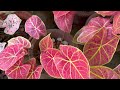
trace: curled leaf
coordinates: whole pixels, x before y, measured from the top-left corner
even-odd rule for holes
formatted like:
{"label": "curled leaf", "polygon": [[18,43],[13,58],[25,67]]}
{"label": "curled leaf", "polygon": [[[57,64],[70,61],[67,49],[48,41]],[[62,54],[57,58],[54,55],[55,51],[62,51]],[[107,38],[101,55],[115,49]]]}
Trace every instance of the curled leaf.
{"label": "curled leaf", "polygon": [[60,74],[59,74],[58,70],[57,70],[53,60],[54,60],[55,57],[59,57],[61,55],[59,50],[52,48],[48,48],[46,51],[41,53],[40,56],[40,61],[45,71],[52,77],[57,78],[61,78]]}
{"label": "curled leaf", "polygon": [[6,44],[6,42],[2,42],[1,44],[0,42],[0,53],[3,51]]}
{"label": "curled leaf", "polygon": [[84,49],[83,51],[88,60],[90,64],[90,66],[102,65],[106,64],[111,61],[112,58],[116,50],[119,40],[119,39],[116,35],[112,34],[113,33],[109,30],[107,30],[104,28],[102,29],[93,36],[92,39],[91,39],[85,44]]}
{"label": "curled leaf", "polygon": [[5,27],[4,33],[11,35],[13,35],[19,28],[20,24],[22,20],[15,14],[9,14],[6,19],[5,19],[3,23],[3,27]]}
{"label": "curled leaf", "polygon": [[90,67],[88,61],[82,52],[82,51],[77,48],[73,46],[67,45],[60,45],[60,49],[62,56],[58,57],[54,57],[54,61],[55,65],[57,68],[57,69],[59,72],[62,78],[67,79],[89,79],[90,77]]}
{"label": "curled leaf", "polygon": [[16,36],[18,37],[12,38],[9,40],[8,41],[8,45],[7,46],[18,44],[22,44],[24,47],[25,48],[30,48],[31,46],[31,45],[30,41],[25,38],[21,36]]}
{"label": "curled leaf", "polygon": [[27,64],[23,64],[22,62],[24,59],[24,57],[21,58],[21,59],[17,61],[14,65],[7,70],[6,69],[5,74],[9,77],[13,79],[26,79],[30,69],[31,65]]}
{"label": "curled leaf", "polygon": [[53,11],[54,16],[54,20],[59,29],[65,32],[70,33],[72,28],[73,21],[75,13],[74,11]]}
{"label": "curled leaf", "polygon": [[27,77],[27,79],[39,79],[41,75],[42,69],[43,69],[41,65],[40,65],[36,67],[36,59],[35,58],[31,58],[27,63],[31,65],[31,68]]}
{"label": "curled leaf", "polygon": [[110,27],[112,30],[112,24],[110,24],[110,19],[101,17],[97,16],[99,17],[92,18],[87,25],[82,28],[78,31],[74,37],[74,41],[79,43],[82,44],[83,44],[89,41],[97,32],[103,28],[109,29]]}
{"label": "curled leaf", "polygon": [[36,39],[39,39],[41,35],[45,36],[46,34],[46,28],[44,22],[36,15],[32,15],[25,23],[25,32],[29,34],[30,36]]}
{"label": "curled leaf", "polygon": [[8,69],[16,63],[19,59],[25,55],[25,52],[23,51],[25,51],[23,47],[23,45],[19,44],[15,44],[17,45],[12,45],[5,48],[0,54],[0,69],[4,71],[8,70]]}
{"label": "curled leaf", "polygon": [[39,43],[39,47],[41,51],[44,51],[49,48],[53,48],[53,42],[50,36],[50,34],[49,34],[43,38]]}
{"label": "curled leaf", "polygon": [[90,69],[90,75],[91,79],[119,79],[120,78],[117,73],[113,70],[107,67],[103,66],[92,66]]}

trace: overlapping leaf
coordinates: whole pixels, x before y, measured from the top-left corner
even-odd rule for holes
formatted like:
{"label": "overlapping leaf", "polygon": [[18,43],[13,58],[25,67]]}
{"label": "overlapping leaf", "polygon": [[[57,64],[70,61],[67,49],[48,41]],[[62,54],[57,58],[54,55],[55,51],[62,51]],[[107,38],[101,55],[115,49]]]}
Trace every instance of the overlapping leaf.
{"label": "overlapping leaf", "polygon": [[108,16],[110,16],[115,15],[116,11],[94,11],[97,13],[103,16],[103,17]]}
{"label": "overlapping leaf", "polygon": [[120,34],[120,12],[119,12],[114,16],[113,21],[113,33],[116,34]]}
{"label": "overlapping leaf", "polygon": [[0,53],[3,51],[6,44],[6,42],[2,42],[1,44],[0,42]]}
{"label": "overlapping leaf", "polygon": [[53,48],[53,42],[50,36],[50,34],[49,34],[43,38],[39,43],[39,47],[41,51],[44,51],[48,48]]}
{"label": "overlapping leaf", "polygon": [[97,16],[99,17],[92,18],[87,25],[82,28],[78,31],[74,37],[74,41],[80,43],[81,44],[82,43],[83,44],[89,41],[97,32],[103,28],[110,29],[112,29],[112,24],[110,24],[110,19],[101,17]]}
{"label": "overlapping leaf", "polygon": [[113,70],[107,67],[103,66],[92,66],[90,69],[90,75],[91,79],[119,79],[120,78],[118,74]]}
{"label": "overlapping leaf", "polygon": [[104,28],[102,29],[91,38],[93,39],[91,39],[85,44],[84,49],[84,53],[88,60],[91,66],[102,65],[106,64],[106,63],[110,62],[116,50],[118,43],[119,39],[116,35],[112,34],[111,30],[107,30]]}
{"label": "overlapping leaf", "polygon": [[57,69],[59,72],[62,78],[67,79],[89,79],[90,77],[90,69],[88,61],[82,52],[82,51],[77,48],[73,46],[67,45],[60,45],[60,50],[62,54],[62,56],[60,57],[54,57],[54,61],[55,65],[57,68]]}
{"label": "overlapping leaf", "polygon": [[120,77],[120,63],[118,66],[113,69]]}
{"label": "overlapping leaf", "polygon": [[26,79],[28,74],[31,67],[31,65],[29,64],[24,64],[21,62],[25,59],[22,57],[21,59],[17,61],[14,65],[7,70],[6,69],[5,74],[9,77],[13,79]]}
{"label": "overlapping leaf", "polygon": [[0,69],[4,71],[7,70],[16,63],[19,59],[25,55],[25,52],[23,51],[25,51],[23,47],[23,45],[19,44],[15,44],[17,45],[12,45],[5,48],[0,54]]}
{"label": "overlapping leaf", "polygon": [[43,36],[46,35],[46,27],[43,21],[36,15],[32,15],[25,23],[25,32],[29,34],[30,36],[36,39],[39,39],[42,34]]}
{"label": "overlapping leaf", "polygon": [[30,41],[25,38],[21,36],[16,36],[18,37],[12,38],[9,40],[8,41],[8,45],[7,46],[18,44],[22,44],[25,48],[30,48],[31,47],[31,43],[29,42]]}
{"label": "overlapping leaf", "polygon": [[32,59],[27,62],[27,63],[31,65],[31,68],[27,77],[27,79],[39,79],[41,75],[42,69],[43,69],[41,65],[40,65],[36,67],[36,59],[34,58],[30,58]]}
{"label": "overlapping leaf", "polygon": [[40,57],[40,61],[45,71],[52,77],[57,78],[61,78],[61,77],[57,69],[56,68],[55,64],[54,63],[54,58],[56,57],[60,57],[61,55],[59,50],[52,48],[48,48],[46,51],[41,53]]}
{"label": "overlapping leaf", "polygon": [[4,21],[2,26],[5,27],[4,33],[11,35],[13,35],[19,28],[19,26],[22,20],[15,14],[9,14],[5,20]]}
{"label": "overlapping leaf", "polygon": [[53,11],[54,16],[54,20],[59,29],[65,32],[70,33],[72,28],[73,21],[75,13],[74,11]]}

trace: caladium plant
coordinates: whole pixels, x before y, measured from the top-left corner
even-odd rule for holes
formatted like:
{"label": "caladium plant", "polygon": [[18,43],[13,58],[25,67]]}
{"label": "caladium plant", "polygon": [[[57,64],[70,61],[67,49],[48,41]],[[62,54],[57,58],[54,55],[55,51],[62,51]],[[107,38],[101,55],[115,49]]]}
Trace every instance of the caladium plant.
{"label": "caladium plant", "polygon": [[[119,43],[120,35],[119,37],[120,31],[119,25],[120,19],[120,11],[96,11],[92,13],[97,15],[86,15],[88,16],[84,25],[80,29],[76,30],[74,18],[79,16],[80,12],[78,11],[52,11],[52,20],[54,21],[55,27],[54,29],[47,28],[46,25],[47,24],[42,17],[38,15],[32,14],[26,11],[18,11],[20,12],[15,12],[11,14],[6,14],[6,18],[0,20],[0,30],[1,28],[0,35],[0,70],[4,71],[7,77],[14,79],[40,79],[44,77],[42,73],[46,73],[49,77],[59,79],[120,79],[120,63],[116,64],[117,66],[113,67],[109,67],[109,63],[114,61],[113,57],[117,53],[119,54]],[[2,29],[4,30],[4,34],[9,34],[7,41],[3,40]],[[22,31],[24,35],[16,35]],[[28,36],[24,36],[25,34]],[[74,37],[73,39],[72,41],[72,37]]]}

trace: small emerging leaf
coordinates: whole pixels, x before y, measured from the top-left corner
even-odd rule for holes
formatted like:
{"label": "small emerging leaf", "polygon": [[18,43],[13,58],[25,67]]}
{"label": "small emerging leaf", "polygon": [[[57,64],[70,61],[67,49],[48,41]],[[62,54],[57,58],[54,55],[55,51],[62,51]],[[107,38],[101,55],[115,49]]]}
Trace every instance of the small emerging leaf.
{"label": "small emerging leaf", "polygon": [[31,45],[30,41],[25,38],[21,36],[16,36],[18,37],[12,38],[9,40],[8,41],[8,45],[7,46],[18,44],[22,44],[25,48],[30,48],[31,46]]}
{"label": "small emerging leaf", "polygon": [[103,29],[99,31],[99,32],[95,34],[95,36],[86,43],[84,47],[84,51],[83,49],[85,55],[87,58],[90,64],[90,66],[102,65],[106,64],[111,61],[112,58],[116,50],[119,40],[119,39],[116,35],[112,34],[113,33],[109,30],[106,30],[104,27]]}
{"label": "small emerging leaf", "polygon": [[9,77],[13,79],[26,79],[30,69],[31,65],[27,64],[23,64],[22,61],[24,60],[23,56],[21,59],[17,61],[14,65],[7,70],[6,69],[5,74]]}
{"label": "small emerging leaf", "polygon": [[73,21],[75,13],[74,11],[53,11],[54,16],[54,20],[59,29],[65,32],[70,33],[72,28]]}
{"label": "small emerging leaf", "polygon": [[82,52],[82,51],[77,48],[73,46],[67,45],[60,45],[60,49],[62,56],[60,57],[54,57],[54,62],[56,67],[60,74],[63,79],[89,79],[90,77],[90,67],[88,61]]}
{"label": "small emerging leaf", "polygon": [[15,44],[17,45],[12,45],[5,48],[0,54],[0,69],[4,71],[8,70],[8,69],[16,63],[19,59],[25,55],[25,52],[23,51],[25,51],[23,47],[23,45],[19,44]]}
{"label": "small emerging leaf", "polygon": [[45,36],[46,34],[46,28],[44,22],[36,15],[32,15],[25,23],[25,32],[29,34],[30,36],[36,39],[39,39],[41,35]]}
{"label": "small emerging leaf", "polygon": [[3,23],[3,27],[5,27],[4,33],[11,35],[13,35],[19,28],[20,24],[22,20],[15,14],[9,14],[6,19],[5,19]]}
{"label": "small emerging leaf", "polygon": [[45,71],[52,77],[57,78],[61,78],[61,77],[57,69],[56,68],[55,64],[54,63],[54,58],[56,57],[60,57],[61,55],[60,51],[56,49],[52,48],[48,48],[46,51],[41,53],[40,56],[40,61]]}
{"label": "small emerging leaf", "polygon": [[31,65],[31,68],[27,77],[27,79],[39,79],[41,75],[41,73],[43,69],[41,65],[40,65],[36,67],[36,59],[35,58],[31,58],[27,63]]}
{"label": "small emerging leaf", "polygon": [[90,69],[90,73],[91,79],[119,79],[119,77],[117,73],[113,70],[107,67],[103,66],[92,66]]}
{"label": "small emerging leaf", "polygon": [[50,34],[49,34],[43,38],[39,43],[39,45],[41,52],[44,51],[49,48],[53,48],[53,42],[50,36]]}

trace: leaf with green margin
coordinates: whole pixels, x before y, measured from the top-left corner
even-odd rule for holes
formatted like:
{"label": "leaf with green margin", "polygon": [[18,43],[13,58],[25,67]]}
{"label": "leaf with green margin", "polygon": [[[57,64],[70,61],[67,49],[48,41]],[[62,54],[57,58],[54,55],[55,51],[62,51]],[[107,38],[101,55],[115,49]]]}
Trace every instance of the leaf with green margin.
{"label": "leaf with green margin", "polygon": [[109,30],[107,30],[104,28],[102,29],[97,33],[96,33],[94,37],[91,37],[93,38],[89,40],[85,45],[83,49],[83,51],[88,60],[90,64],[90,66],[94,66],[108,64],[106,63],[110,62],[116,50],[119,40],[119,39],[116,35],[112,34],[113,33]]}
{"label": "leaf with green margin", "polygon": [[90,75],[91,79],[120,79],[119,75],[113,70],[105,66],[91,66],[90,69]]}
{"label": "leaf with green margin", "polygon": [[39,43],[39,47],[41,52],[44,51],[48,48],[53,48],[53,42],[50,36],[52,34],[49,34],[43,38]]}
{"label": "leaf with green margin", "polygon": [[60,45],[60,49],[62,56],[58,57],[54,57],[54,62],[56,67],[60,74],[63,79],[89,79],[90,77],[90,68],[89,63],[87,59],[80,49],[77,48],[73,46],[69,45]]}
{"label": "leaf with green margin", "polygon": [[103,28],[110,29],[112,29],[112,24],[110,24],[110,19],[109,18],[105,18],[98,16],[99,17],[92,18],[87,25],[83,26],[84,27],[80,29],[75,35],[73,39],[73,42],[80,44],[84,44],[90,40],[97,32]]}

